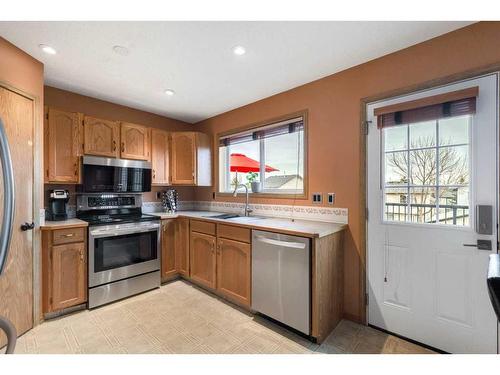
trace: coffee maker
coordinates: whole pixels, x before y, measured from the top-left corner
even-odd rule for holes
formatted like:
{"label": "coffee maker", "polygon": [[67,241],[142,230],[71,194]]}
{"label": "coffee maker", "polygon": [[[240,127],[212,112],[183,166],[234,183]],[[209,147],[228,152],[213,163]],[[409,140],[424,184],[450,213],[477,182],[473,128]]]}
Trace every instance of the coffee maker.
{"label": "coffee maker", "polygon": [[49,200],[47,216],[48,220],[56,221],[67,220],[67,214],[66,210],[67,208],[67,204],[69,200],[69,190],[52,190],[49,195]]}

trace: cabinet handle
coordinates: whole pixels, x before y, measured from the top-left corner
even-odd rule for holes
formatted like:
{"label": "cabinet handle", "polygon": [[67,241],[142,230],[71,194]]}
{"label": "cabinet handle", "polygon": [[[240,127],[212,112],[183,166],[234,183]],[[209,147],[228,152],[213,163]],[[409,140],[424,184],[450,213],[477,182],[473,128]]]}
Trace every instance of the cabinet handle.
{"label": "cabinet handle", "polygon": [[113,151],[116,151],[116,142],[114,139],[112,143],[113,145]]}
{"label": "cabinet handle", "polygon": [[75,176],[78,176],[78,166],[76,162],[74,165],[75,170],[74,171]]}
{"label": "cabinet handle", "polygon": [[155,174],[155,170],[154,169],[152,170],[153,174],[153,179],[157,178],[155,177],[156,175]]}
{"label": "cabinet handle", "polygon": [[83,255],[83,252],[84,251],[80,250],[79,250],[81,263],[82,262],[84,261]]}
{"label": "cabinet handle", "polygon": [[123,141],[121,144],[121,152],[125,152],[125,145]]}
{"label": "cabinet handle", "polygon": [[69,233],[71,234],[66,234],[62,236],[64,237],[73,237],[74,235],[74,233]]}

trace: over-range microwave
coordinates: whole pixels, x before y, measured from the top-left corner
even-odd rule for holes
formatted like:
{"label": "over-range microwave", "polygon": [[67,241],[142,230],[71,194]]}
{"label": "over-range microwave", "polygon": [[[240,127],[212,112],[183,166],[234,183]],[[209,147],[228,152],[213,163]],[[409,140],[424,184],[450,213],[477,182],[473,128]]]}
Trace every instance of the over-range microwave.
{"label": "over-range microwave", "polygon": [[151,191],[151,163],[146,161],[129,160],[90,156],[83,156],[83,179],[82,190],[87,193],[100,192],[132,193],[147,192]]}

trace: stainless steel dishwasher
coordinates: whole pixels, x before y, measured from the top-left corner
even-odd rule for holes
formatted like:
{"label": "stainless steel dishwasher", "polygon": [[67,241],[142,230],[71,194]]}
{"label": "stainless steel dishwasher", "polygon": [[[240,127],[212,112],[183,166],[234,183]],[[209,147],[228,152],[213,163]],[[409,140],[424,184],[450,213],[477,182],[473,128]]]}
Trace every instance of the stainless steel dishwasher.
{"label": "stainless steel dishwasher", "polygon": [[270,317],[308,335],[310,334],[310,240],[306,238],[262,231],[252,230],[252,309]]}

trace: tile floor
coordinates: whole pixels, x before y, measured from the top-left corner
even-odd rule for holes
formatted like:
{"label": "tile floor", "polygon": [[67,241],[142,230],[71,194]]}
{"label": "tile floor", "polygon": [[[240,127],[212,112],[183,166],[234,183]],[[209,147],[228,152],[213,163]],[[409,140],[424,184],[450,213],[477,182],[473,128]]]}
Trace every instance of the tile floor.
{"label": "tile floor", "polygon": [[322,345],[317,345],[260,317],[255,317],[181,280],[164,285],[159,289],[90,311],[86,310],[45,322],[22,336],[18,341],[15,353],[196,353],[281,354],[316,353],[411,353],[428,354],[432,352],[424,348],[368,327],[343,320]]}

